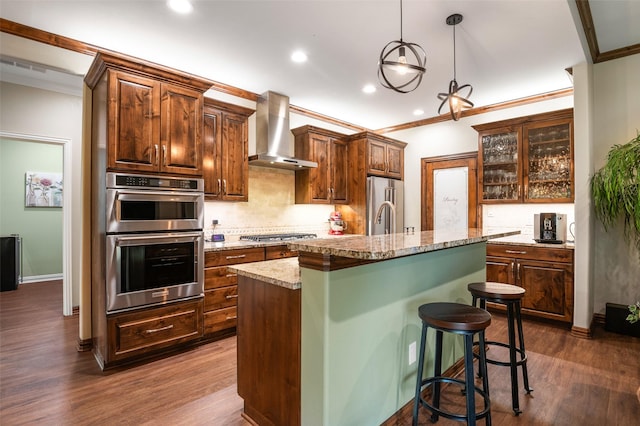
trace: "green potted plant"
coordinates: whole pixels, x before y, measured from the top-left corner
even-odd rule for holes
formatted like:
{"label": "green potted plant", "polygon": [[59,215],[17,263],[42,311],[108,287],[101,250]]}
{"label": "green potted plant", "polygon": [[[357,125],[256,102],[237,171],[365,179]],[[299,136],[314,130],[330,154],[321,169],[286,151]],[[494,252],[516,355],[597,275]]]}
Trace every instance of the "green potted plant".
{"label": "green potted plant", "polygon": [[[635,246],[640,254],[640,132],[636,137],[624,145],[614,145],[608,153],[606,164],[594,174],[591,180],[591,190],[596,217],[601,221],[606,229],[614,225],[622,215],[624,222],[624,236],[627,241]],[[640,301],[628,306],[629,313],[626,319],[632,325],[640,320]],[[637,391],[637,397],[640,403],[640,386]]]}
{"label": "green potted plant", "polygon": [[616,224],[621,216],[624,220],[624,233],[625,239],[636,247],[640,253],[640,132],[636,137],[624,145],[614,145],[609,152],[606,164],[594,174],[591,180],[591,190],[596,216],[603,224],[606,229]]}

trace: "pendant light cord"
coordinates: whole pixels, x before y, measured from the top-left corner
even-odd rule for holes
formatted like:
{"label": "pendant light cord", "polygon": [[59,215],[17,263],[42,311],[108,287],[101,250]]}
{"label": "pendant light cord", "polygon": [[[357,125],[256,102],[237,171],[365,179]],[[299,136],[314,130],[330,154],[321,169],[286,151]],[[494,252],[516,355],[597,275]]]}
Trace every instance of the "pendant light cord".
{"label": "pendant light cord", "polygon": [[402,4],[402,0],[400,0],[400,25],[401,35],[400,40],[402,43],[403,39],[403,17]]}
{"label": "pendant light cord", "polygon": [[454,81],[456,81],[456,42],[455,31],[456,24],[454,24],[453,27],[453,50],[454,56],[453,60],[454,68]]}

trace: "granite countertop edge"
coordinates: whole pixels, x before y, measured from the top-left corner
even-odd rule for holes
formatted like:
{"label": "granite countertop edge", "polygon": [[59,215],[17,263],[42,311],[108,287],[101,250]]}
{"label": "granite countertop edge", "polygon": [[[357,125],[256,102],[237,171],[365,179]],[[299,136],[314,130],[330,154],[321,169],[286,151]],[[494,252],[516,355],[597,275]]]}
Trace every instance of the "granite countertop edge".
{"label": "granite countertop edge", "polygon": [[297,256],[290,258],[280,259],[233,265],[227,266],[227,269],[236,273],[240,276],[243,276],[293,290],[297,290],[301,288],[300,270]]}
{"label": "granite countertop edge", "polygon": [[469,236],[464,237],[456,236],[450,239],[443,239],[439,241],[429,241],[434,235],[433,231],[426,231],[415,234],[399,234],[368,236],[357,236],[339,241],[307,240],[301,240],[288,243],[289,249],[318,254],[366,260],[387,260],[417,254],[483,242],[496,238],[519,234],[519,229],[497,232],[492,232],[485,235]]}

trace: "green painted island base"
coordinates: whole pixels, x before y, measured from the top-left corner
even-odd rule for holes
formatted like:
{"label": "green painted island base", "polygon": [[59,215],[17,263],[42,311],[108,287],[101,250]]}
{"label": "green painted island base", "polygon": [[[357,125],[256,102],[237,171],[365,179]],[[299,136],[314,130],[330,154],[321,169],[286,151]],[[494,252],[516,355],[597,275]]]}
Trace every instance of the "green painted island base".
{"label": "green painted island base", "polygon": [[[467,290],[467,283],[485,280],[486,242],[473,244],[387,260],[344,269],[325,272],[301,267],[301,424],[306,426],[379,425],[414,398],[421,325],[417,308],[424,303],[443,301],[471,304],[471,297]],[[456,335],[445,335],[443,349],[443,371],[463,356],[463,340]],[[431,333],[427,342],[428,350],[425,373],[430,375],[433,370],[433,349],[435,336]],[[411,346],[415,346],[415,354],[410,353]]]}

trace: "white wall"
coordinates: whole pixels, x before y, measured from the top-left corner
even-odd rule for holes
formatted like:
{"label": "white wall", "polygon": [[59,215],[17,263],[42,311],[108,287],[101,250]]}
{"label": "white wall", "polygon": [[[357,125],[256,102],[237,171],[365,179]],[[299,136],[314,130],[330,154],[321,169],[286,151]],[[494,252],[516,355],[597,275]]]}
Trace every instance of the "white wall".
{"label": "white wall", "polygon": [[[71,164],[64,164],[64,168],[71,167],[72,182],[64,182],[65,193],[70,190],[73,194],[71,210],[72,224],[71,235],[72,255],[74,259],[81,259],[81,244],[82,230],[81,226],[82,208],[81,156],[82,142],[82,96],[69,95],[0,81],[0,129],[6,132],[71,140]],[[72,263],[70,275],[66,278],[71,280],[73,292],[72,299],[73,306],[78,306],[79,302],[80,268],[80,261]],[[81,88],[81,79],[77,83]]]}
{"label": "white wall", "polygon": [[[608,151],[615,144],[625,144],[636,136],[640,128],[640,54],[630,56],[593,65],[593,158],[595,171],[604,165]],[[594,311],[603,313],[607,302],[630,304],[640,299],[640,253],[624,241],[621,222],[616,228],[605,231],[599,221],[595,225],[594,279]]]}

